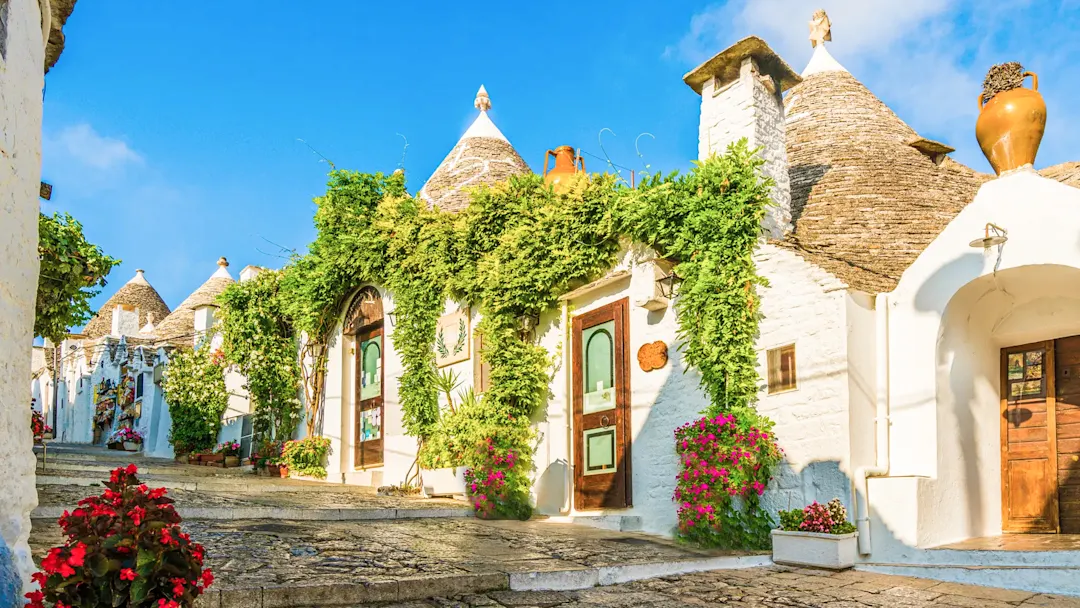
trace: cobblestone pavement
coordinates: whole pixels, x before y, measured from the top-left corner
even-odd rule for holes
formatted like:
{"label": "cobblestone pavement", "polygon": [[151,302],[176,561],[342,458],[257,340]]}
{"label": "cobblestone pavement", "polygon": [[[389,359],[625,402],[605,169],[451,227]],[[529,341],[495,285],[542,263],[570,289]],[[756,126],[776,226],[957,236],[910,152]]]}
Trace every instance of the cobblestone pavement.
{"label": "cobblestone pavement", "polygon": [[[209,565],[215,573],[217,590],[279,585],[307,585],[381,582],[414,577],[433,577],[456,574],[546,572],[618,565],[664,563],[736,554],[698,551],[645,535],[607,531],[594,528],[540,522],[489,522],[468,518],[385,520],[357,522],[224,521],[186,521],[182,527],[205,546]],[[30,541],[36,560],[62,539],[54,522],[35,520]]]}
{"label": "cobblestone pavement", "polygon": [[582,608],[586,607],[657,608],[696,606],[827,608],[893,607],[898,608],[946,607],[963,608],[1005,608],[1011,606],[1053,608],[1080,607],[1080,598],[1065,597],[852,571],[836,573],[818,570],[769,567],[701,573],[570,592],[501,592],[407,603],[371,604],[385,608],[462,608],[479,606],[529,608]]}
{"label": "cobblestone pavement", "polygon": [[[175,500],[177,508],[214,507],[269,507],[319,509],[468,509],[468,503],[450,499],[427,499],[408,497],[377,496],[373,493],[349,491],[332,485],[298,488],[294,491],[260,491],[260,478],[252,477],[251,482],[232,491],[196,491],[177,489],[169,489],[169,496]],[[57,485],[43,485],[38,487],[39,506],[73,508],[81,498],[99,495],[104,489],[98,486]],[[146,481],[153,488],[152,479]]]}

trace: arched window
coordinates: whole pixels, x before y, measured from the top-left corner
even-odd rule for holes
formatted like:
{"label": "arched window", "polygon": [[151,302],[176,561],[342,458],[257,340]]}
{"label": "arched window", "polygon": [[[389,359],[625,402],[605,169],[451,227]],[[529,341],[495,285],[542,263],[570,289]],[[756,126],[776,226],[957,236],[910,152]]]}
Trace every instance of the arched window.
{"label": "arched window", "polygon": [[616,407],[615,395],[614,322],[610,321],[586,329],[582,334],[584,359],[583,363],[584,379],[584,414],[608,410]]}
{"label": "arched window", "polygon": [[344,327],[344,334],[354,334],[362,328],[380,324],[383,320],[383,308],[379,292],[374,286],[366,286],[359,291],[352,301],[345,316]]}

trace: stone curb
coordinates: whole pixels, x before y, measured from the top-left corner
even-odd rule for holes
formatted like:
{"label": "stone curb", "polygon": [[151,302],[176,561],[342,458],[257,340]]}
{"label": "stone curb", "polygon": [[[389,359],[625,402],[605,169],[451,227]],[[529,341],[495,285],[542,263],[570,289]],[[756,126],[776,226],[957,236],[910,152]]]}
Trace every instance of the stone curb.
{"label": "stone curb", "polygon": [[[238,488],[245,488],[254,481],[265,479],[252,476],[245,478],[220,478],[204,481],[178,481],[150,475],[141,478],[143,482],[150,486],[191,491],[204,491],[211,492],[234,491]],[[259,483],[258,493],[287,492],[306,492],[351,493],[373,495],[375,490],[368,488],[323,482],[291,483]],[[36,485],[53,485],[100,486],[103,480],[92,477],[72,477],[57,475],[39,474],[36,478]]]}
{"label": "stone curb", "polygon": [[370,602],[394,602],[420,600],[429,598],[484,593],[509,589],[508,576],[504,573],[484,573],[480,574],[460,574],[431,577],[417,577],[363,584],[335,584],[292,586],[272,586],[211,591],[195,601],[195,608],[301,608],[331,606],[353,606]]}
{"label": "stone curb", "polygon": [[773,565],[769,555],[752,555],[748,556],[727,556],[682,560],[671,562],[655,562],[574,569],[513,573],[509,575],[510,591],[569,591],[586,589],[597,586],[605,586],[627,583],[654,578],[717,570],[739,569]]}
{"label": "stone curb", "polygon": [[[474,514],[471,509],[446,509],[418,508],[414,509],[374,508],[307,509],[301,508],[270,507],[178,507],[176,510],[183,519],[224,521],[247,520],[329,521],[404,520],[438,518],[459,518],[470,517]],[[55,519],[60,517],[65,509],[74,510],[75,506],[42,506],[34,509],[31,515],[31,519]]]}

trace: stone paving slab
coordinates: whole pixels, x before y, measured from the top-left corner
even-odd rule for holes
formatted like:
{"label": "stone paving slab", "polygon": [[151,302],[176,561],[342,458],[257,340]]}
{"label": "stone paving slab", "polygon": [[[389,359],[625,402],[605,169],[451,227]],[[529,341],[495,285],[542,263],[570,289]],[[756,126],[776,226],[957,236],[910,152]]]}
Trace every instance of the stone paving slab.
{"label": "stone paving slab", "polygon": [[430,608],[507,607],[582,608],[586,607],[659,608],[695,606],[821,608],[860,608],[877,607],[900,608],[944,607],[959,608],[998,608],[1013,607],[1080,608],[1080,598],[1047,595],[853,571],[835,572],[774,566],[772,567],[717,571],[654,579],[574,591],[533,591],[519,592],[503,590],[478,594],[448,595],[422,601],[373,602],[359,605],[386,608]]}
{"label": "stone paving slab", "polygon": [[[421,599],[442,594],[440,588],[458,587],[456,594],[529,587],[582,588],[628,576],[654,576],[653,567],[686,572],[709,568],[767,564],[768,556],[693,550],[665,540],[642,535],[542,522],[486,522],[470,518],[356,522],[214,521],[186,521],[183,528],[205,547],[209,567],[215,571],[217,599],[207,598],[209,607],[260,598],[256,608],[279,606],[347,605],[379,600]],[[36,559],[61,540],[58,527],[50,521],[35,520],[30,542]],[[327,593],[338,599],[328,604]],[[626,570],[637,565],[641,570]]]}

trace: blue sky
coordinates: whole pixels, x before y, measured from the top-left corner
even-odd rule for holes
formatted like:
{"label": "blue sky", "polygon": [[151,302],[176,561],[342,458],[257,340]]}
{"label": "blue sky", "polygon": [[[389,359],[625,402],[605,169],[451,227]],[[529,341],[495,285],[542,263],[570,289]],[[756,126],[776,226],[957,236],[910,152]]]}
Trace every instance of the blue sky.
{"label": "blue sky", "polygon": [[[544,151],[566,143],[602,157],[598,134],[611,158],[624,167],[685,170],[696,155],[698,98],[680,79],[687,70],[746,34],[761,35],[799,72],[808,60],[807,23],[815,8],[825,7],[833,22],[832,54],[920,133],[956,147],[955,159],[989,172],[973,137],[977,98],[986,68],[1013,59],[1038,73],[1050,116],[1037,167],[1080,158],[1080,36],[1080,0],[976,2],[972,0],[736,0],[718,5],[684,0],[516,4],[511,11],[493,3],[381,3],[365,2],[287,3],[276,0],[213,2],[82,0],[66,26],[67,49],[46,80],[42,178],[56,188],[44,211],[69,211],[83,222],[89,238],[125,262],[114,271],[99,303],[141,267],[172,308],[214,272],[219,255],[229,258],[234,276],[244,265],[280,266],[278,245],[302,249],[313,237],[311,199],[323,192],[327,167],[299,138],[344,169],[393,171],[403,160],[411,191],[418,189],[476,115],[471,103],[479,84],[485,84],[493,102],[492,118],[536,172],[542,169]],[[603,170],[605,162],[586,156],[589,170]]]}

